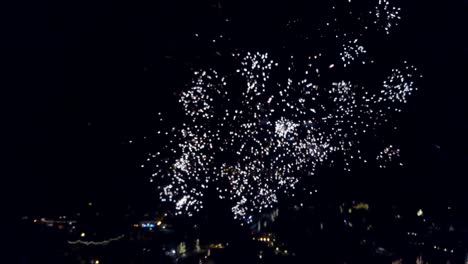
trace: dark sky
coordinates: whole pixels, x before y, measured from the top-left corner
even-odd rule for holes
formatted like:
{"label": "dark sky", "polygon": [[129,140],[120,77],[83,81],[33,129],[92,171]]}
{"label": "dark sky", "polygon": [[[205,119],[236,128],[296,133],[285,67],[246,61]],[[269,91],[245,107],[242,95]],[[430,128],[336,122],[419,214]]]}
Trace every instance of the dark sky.
{"label": "dark sky", "polygon": [[[225,15],[237,23],[230,31],[238,40],[232,45],[241,48],[268,49],[268,43],[283,41],[277,32],[279,25],[296,16],[308,17],[304,9],[306,1],[281,1],[275,4],[269,1],[221,1],[221,9],[217,1],[157,1],[74,1],[20,2],[16,4],[14,15],[9,15],[7,34],[11,44],[7,74],[11,82],[5,87],[4,120],[7,170],[4,176],[14,191],[9,195],[19,213],[68,210],[92,200],[109,207],[140,202],[153,196],[138,166],[144,152],[139,148],[121,143],[149,134],[154,127],[153,119],[158,111],[174,108],[175,98],[173,93],[185,85],[192,61],[203,63],[203,56],[211,56],[209,47],[189,42],[194,32],[214,33],[221,29],[219,22]],[[451,195],[462,200],[468,161],[468,121],[467,86],[468,78],[467,1],[457,0],[439,2],[416,0],[404,5],[405,16],[393,42],[385,43],[381,50],[383,57],[392,47],[420,67],[425,77],[402,122],[402,141],[410,162],[407,169],[395,175],[375,174],[387,180],[395,177],[408,191],[424,182],[417,192],[423,195]]]}

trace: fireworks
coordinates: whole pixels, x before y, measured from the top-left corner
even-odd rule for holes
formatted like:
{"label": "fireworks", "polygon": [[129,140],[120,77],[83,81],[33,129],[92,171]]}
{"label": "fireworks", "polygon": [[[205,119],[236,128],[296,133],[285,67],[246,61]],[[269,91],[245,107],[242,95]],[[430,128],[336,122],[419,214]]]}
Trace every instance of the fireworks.
{"label": "fireworks", "polygon": [[416,88],[413,79],[417,72],[417,69],[413,66],[404,65],[406,66],[402,69],[392,69],[391,75],[384,81],[383,85],[384,89],[381,91],[382,97],[389,101],[393,103],[406,103],[408,98]]}
{"label": "fireworks", "polygon": [[[219,71],[212,69],[195,71],[191,84],[180,95],[179,101],[185,116],[177,128],[173,128],[170,133],[157,133],[169,136],[167,146],[155,153],[149,153],[147,161],[153,169],[151,181],[156,183],[161,200],[173,204],[176,215],[183,214],[190,216],[201,210],[208,189],[216,190],[218,198],[231,200],[234,218],[251,223],[255,215],[272,208],[277,204],[280,194],[293,194],[297,184],[303,176],[314,174],[318,166],[332,165],[342,161],[345,171],[350,171],[353,162],[367,163],[369,156],[361,141],[367,137],[374,136],[374,132],[399,112],[415,88],[416,68],[405,63],[403,67],[390,69],[388,77],[381,81],[381,87],[366,87],[356,81],[341,79],[337,76],[330,79],[321,79],[321,73],[351,68],[353,60],[365,65],[364,56],[367,52],[358,39],[354,38],[345,42],[340,53],[341,65],[335,61],[328,61],[319,53],[303,60],[291,56],[288,63],[279,63],[280,59],[266,53],[237,52],[232,55],[235,62],[234,70]],[[398,9],[390,8],[387,1],[379,1],[377,19],[388,16],[390,20],[397,18]],[[399,154],[399,150],[389,146],[377,155],[377,161],[382,164],[393,161]],[[391,27],[386,23],[386,31]]]}
{"label": "fireworks", "polygon": [[[395,147],[391,145],[390,145],[386,147],[377,155],[377,158],[376,158],[379,163],[379,167],[382,168],[386,168],[390,163],[394,162],[400,158],[400,149]],[[398,164],[402,166],[402,163]]]}
{"label": "fireworks", "polygon": [[[358,39],[354,39],[349,41],[342,46],[343,48],[342,52],[340,52],[340,57],[344,64],[344,68],[351,64],[351,62],[355,60],[360,58],[361,56],[367,52],[365,48],[361,45],[358,44]],[[363,64],[365,64],[365,60],[361,60]]]}
{"label": "fireworks", "polygon": [[[342,157],[348,172],[351,160],[363,160],[359,140],[385,121],[392,112],[399,112],[399,107],[387,109],[387,103],[404,103],[413,83],[404,81],[413,75],[402,75],[402,70],[395,69],[383,85],[381,93],[371,94],[363,87],[344,81],[332,83],[328,86],[313,85],[305,76],[298,81],[288,77],[284,83],[270,80],[275,62],[268,59],[268,54],[255,53],[243,56],[236,54],[240,61],[240,67],[234,72],[221,78],[215,70],[196,72],[192,86],[182,94],[180,101],[186,116],[190,118],[173,137],[179,143],[170,151],[171,155],[152,155],[157,162],[153,176],[159,184],[161,199],[175,204],[176,215],[185,212],[189,215],[203,208],[203,196],[208,186],[215,186],[220,198],[230,198],[234,203],[232,210],[235,217],[249,222],[251,216],[275,205],[278,200],[278,193],[293,191],[301,176],[314,173],[316,166],[331,162],[338,156]],[[230,97],[229,82],[240,79],[244,84],[241,98]],[[391,159],[393,151],[387,149],[381,156],[386,155]],[[220,161],[220,156],[228,158]]]}
{"label": "fireworks", "polygon": [[378,5],[376,5],[375,10],[371,12],[375,17],[374,23],[380,28],[384,30],[386,34],[390,34],[390,30],[394,27],[398,25],[398,22],[401,18],[400,14],[401,8],[393,6],[392,5],[389,0],[378,0]]}

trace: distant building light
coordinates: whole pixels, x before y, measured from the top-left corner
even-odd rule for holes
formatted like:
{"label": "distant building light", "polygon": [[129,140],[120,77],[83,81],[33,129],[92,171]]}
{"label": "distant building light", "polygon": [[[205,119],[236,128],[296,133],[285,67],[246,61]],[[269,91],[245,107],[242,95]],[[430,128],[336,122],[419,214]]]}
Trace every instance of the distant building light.
{"label": "distant building light", "polygon": [[364,202],[361,202],[359,203],[354,206],[353,207],[353,208],[358,210],[359,209],[369,210],[369,204],[368,204]]}
{"label": "distant building light", "polygon": [[80,235],[80,237],[85,237],[86,235],[83,231]]}
{"label": "distant building light", "polygon": [[155,227],[155,224],[151,223],[142,223],[141,226],[143,228],[149,228],[150,229]]}

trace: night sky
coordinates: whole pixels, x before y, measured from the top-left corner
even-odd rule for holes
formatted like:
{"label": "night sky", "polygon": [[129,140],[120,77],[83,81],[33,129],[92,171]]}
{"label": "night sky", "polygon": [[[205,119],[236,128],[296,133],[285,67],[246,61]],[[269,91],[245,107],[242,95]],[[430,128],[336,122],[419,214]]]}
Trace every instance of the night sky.
{"label": "night sky", "polygon": [[[160,111],[176,111],[176,94],[188,83],[193,65],[209,64],[217,58],[215,49],[194,40],[193,34],[217,34],[225,32],[233,38],[228,47],[222,47],[220,52],[232,49],[244,49],[289,52],[293,49],[301,50],[303,44],[289,38],[283,24],[294,18],[308,19],[314,24],[314,14],[320,14],[321,4],[309,4],[305,1],[280,1],[274,4],[270,1],[210,1],[141,1],[137,2],[107,1],[76,1],[72,3],[49,1],[17,3],[18,14],[9,18],[8,29],[12,43],[7,74],[12,80],[4,89],[4,121],[7,169],[4,178],[13,186],[10,200],[14,201],[18,214],[69,212],[90,201],[111,209],[124,208],[127,204],[152,203],[155,195],[139,167],[146,150],[139,144],[123,144],[131,140],[137,140],[154,132],[156,113]],[[468,154],[468,76],[467,1],[457,0],[434,3],[430,1],[413,0],[401,4],[404,11],[403,18],[391,41],[381,43],[379,57],[391,61],[395,52],[410,60],[420,68],[425,77],[403,115],[401,130],[401,141],[407,166],[403,169],[386,171],[364,170],[342,179],[333,179],[338,186],[340,182],[357,182],[372,194],[393,185],[415,201],[448,197],[459,202],[465,201]],[[221,23],[226,17],[233,22],[227,26]],[[290,48],[280,51],[283,44]]]}

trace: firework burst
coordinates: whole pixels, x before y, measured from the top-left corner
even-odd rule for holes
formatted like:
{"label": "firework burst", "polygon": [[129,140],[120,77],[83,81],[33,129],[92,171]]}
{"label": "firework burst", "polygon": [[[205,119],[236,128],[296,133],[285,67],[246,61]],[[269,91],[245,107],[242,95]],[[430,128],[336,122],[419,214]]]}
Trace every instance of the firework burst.
{"label": "firework burst", "polygon": [[[233,54],[234,70],[219,72],[214,69],[205,69],[194,72],[192,83],[180,94],[179,101],[185,116],[182,122],[170,132],[169,144],[157,153],[150,153],[147,160],[153,170],[151,181],[156,182],[161,200],[172,204],[176,214],[192,215],[202,209],[208,188],[216,190],[220,199],[231,200],[233,217],[250,223],[255,215],[272,208],[278,203],[279,195],[294,193],[297,183],[306,175],[313,175],[318,166],[332,165],[339,160],[343,162],[345,171],[350,171],[352,162],[367,162],[369,156],[374,155],[380,163],[387,163],[400,153],[390,146],[379,153],[368,153],[361,141],[367,137],[373,136],[376,129],[389,122],[392,117],[401,110],[416,87],[417,72],[415,67],[406,64],[388,71],[388,76],[381,83],[381,87],[370,87],[336,76],[330,80],[321,78],[321,73],[332,74],[339,64],[335,61],[325,61],[320,54],[309,57],[304,63],[291,56],[288,63],[279,63],[280,59],[266,53],[237,52]],[[369,55],[357,38],[345,42],[339,57],[342,61],[342,70],[349,69],[353,61],[363,62],[363,54]],[[384,14],[380,13],[377,18],[381,19]],[[330,65],[325,67],[315,65]]]}

